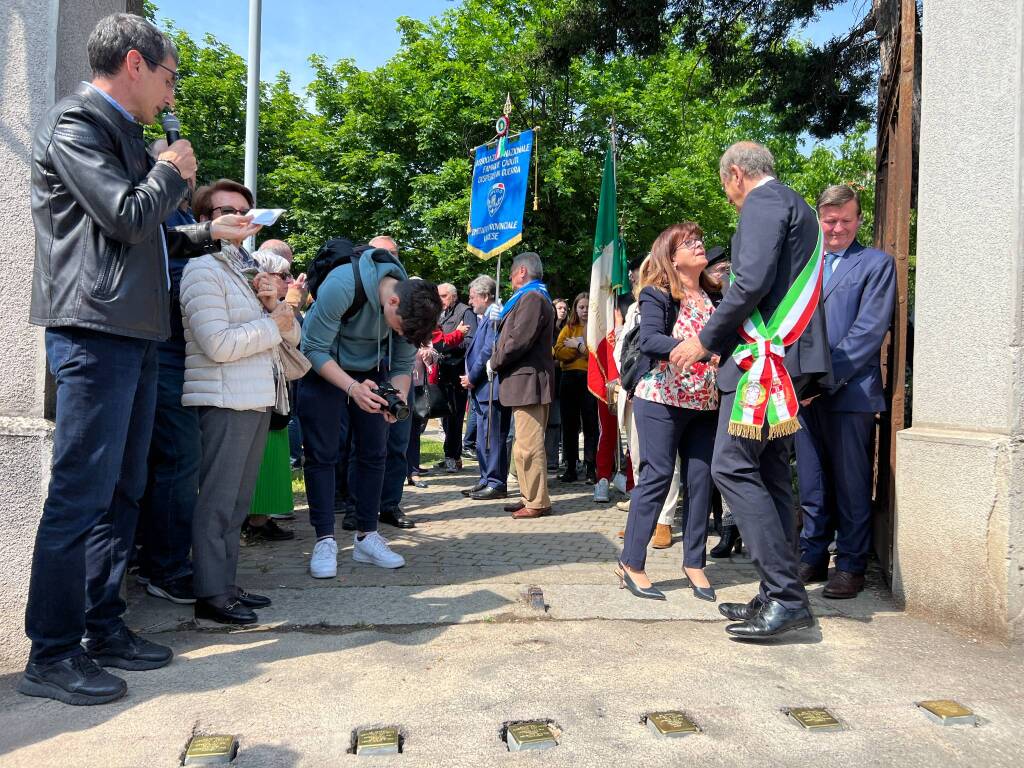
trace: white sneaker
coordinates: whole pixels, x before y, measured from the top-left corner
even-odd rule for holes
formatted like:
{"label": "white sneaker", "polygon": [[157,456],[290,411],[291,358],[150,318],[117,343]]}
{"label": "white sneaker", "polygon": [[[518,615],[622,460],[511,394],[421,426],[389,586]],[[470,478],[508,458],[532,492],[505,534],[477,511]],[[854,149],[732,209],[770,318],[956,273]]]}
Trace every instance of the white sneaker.
{"label": "white sneaker", "polygon": [[623,495],[629,496],[626,486],[627,486],[627,477],[622,473],[617,471],[612,480],[612,485]]}
{"label": "white sneaker", "polygon": [[361,541],[355,536],[354,543],[353,559],[357,562],[373,564],[379,567],[392,569],[399,568],[405,565],[404,558],[391,550],[385,538],[375,531],[367,534]]}
{"label": "white sneaker", "polygon": [[594,487],[594,502],[605,503],[609,502],[609,482],[607,478],[603,478],[598,481]]}
{"label": "white sneaker", "polygon": [[335,538],[323,538],[315,543],[310,562],[310,573],[313,578],[334,578],[337,573],[337,554],[338,548]]}

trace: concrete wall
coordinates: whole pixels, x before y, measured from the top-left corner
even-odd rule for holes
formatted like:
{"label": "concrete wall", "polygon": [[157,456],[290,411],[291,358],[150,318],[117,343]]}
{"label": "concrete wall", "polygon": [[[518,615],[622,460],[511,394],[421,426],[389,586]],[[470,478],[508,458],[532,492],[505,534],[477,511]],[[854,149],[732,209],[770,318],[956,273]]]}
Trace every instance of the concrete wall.
{"label": "concrete wall", "polygon": [[0,296],[0,440],[0,502],[4,523],[0,549],[0,667],[23,661],[28,648],[23,632],[23,616],[33,541],[49,477],[52,425],[44,417],[45,360],[41,332],[27,323],[34,253],[34,234],[30,209],[30,152],[32,132],[49,105],[89,75],[85,43],[98,18],[126,7],[125,0],[35,0],[0,0],[0,233],[0,261],[4,266],[5,284]]}
{"label": "concrete wall", "polygon": [[928,0],[924,16],[924,58],[919,200],[913,426],[898,437],[895,588],[909,607],[1019,641],[1024,639],[1024,471],[1024,376],[1021,346],[1024,285],[1024,122],[1024,0]]}

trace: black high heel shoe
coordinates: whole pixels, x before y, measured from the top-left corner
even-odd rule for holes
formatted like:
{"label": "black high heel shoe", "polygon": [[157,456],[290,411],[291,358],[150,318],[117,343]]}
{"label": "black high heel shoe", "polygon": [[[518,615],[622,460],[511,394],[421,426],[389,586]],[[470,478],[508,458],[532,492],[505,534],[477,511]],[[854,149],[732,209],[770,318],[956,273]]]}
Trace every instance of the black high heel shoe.
{"label": "black high heel shoe", "polygon": [[684,567],[683,573],[690,585],[694,596],[698,599],[710,602],[717,602],[717,596],[713,586],[704,587],[700,587],[694,584],[692,580],[686,572]]}
{"label": "black high heel shoe", "polygon": [[734,550],[738,555],[742,550],[742,538],[737,528],[735,525],[726,527],[718,544],[709,553],[711,557],[718,559],[729,558]]}
{"label": "black high heel shoe", "polygon": [[620,589],[625,588],[629,590],[633,595],[641,598],[657,600],[666,600],[665,594],[655,587],[643,588],[634,583],[627,570],[621,566],[615,572],[619,579],[620,583]]}

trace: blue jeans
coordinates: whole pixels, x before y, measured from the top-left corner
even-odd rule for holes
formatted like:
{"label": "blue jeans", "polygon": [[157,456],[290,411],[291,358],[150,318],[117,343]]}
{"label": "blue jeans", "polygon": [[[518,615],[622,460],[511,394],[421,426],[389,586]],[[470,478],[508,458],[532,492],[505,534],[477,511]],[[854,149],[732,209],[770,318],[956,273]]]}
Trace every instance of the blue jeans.
{"label": "blue jeans", "polygon": [[[410,408],[410,417],[403,421],[396,422],[388,426],[387,449],[383,487],[380,509],[389,511],[398,508],[401,502],[408,472],[407,453],[413,421],[412,413]],[[410,392],[406,392],[407,403],[411,400]]]}
{"label": "blue jeans", "polygon": [[[382,415],[365,412],[354,402],[349,402],[346,393],[311,371],[303,380],[296,408],[304,428],[304,475],[311,522],[318,537],[335,535],[335,472],[339,457],[339,443],[344,430],[351,430],[354,449],[350,460],[356,464],[349,476],[352,482],[350,490],[355,498],[358,529],[363,532],[377,531],[387,452],[388,426]],[[375,372],[363,373],[348,372],[358,380],[383,378]]]}
{"label": "blue jeans", "polygon": [[141,504],[142,513],[138,525],[137,540],[142,546],[140,557],[140,571],[159,585],[192,574],[189,558],[192,538],[192,522],[198,494],[201,451],[198,409],[181,406],[184,372],[182,358],[180,367],[162,363],[158,369],[156,411],[149,453],[147,489]]}
{"label": "blue jeans", "polygon": [[32,641],[31,662],[50,663],[82,654],[81,638],[105,638],[124,627],[121,617],[127,605],[119,596],[146,482],[146,462],[153,424],[157,392],[156,343],[79,328],[49,328],[44,335],[48,364],[56,382],[56,419],[51,477],[35,543],[26,615],[26,633]]}
{"label": "blue jeans", "polygon": [[477,444],[477,428],[478,422],[476,413],[470,404],[466,422],[465,433],[463,440],[463,450],[474,450]]}

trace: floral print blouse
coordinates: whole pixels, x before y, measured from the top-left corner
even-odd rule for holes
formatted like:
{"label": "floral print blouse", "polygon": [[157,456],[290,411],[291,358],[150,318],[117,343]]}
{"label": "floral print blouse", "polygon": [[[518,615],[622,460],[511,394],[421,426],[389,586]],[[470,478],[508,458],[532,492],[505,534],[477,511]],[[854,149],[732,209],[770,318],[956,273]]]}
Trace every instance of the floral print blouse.
{"label": "floral print blouse", "polygon": [[[699,410],[717,410],[719,403],[719,395],[716,383],[716,368],[709,363],[697,362],[687,371],[680,371],[665,361],[660,361],[652,370],[643,376],[636,386],[634,396],[648,401],[670,406]],[[683,341],[699,333],[711,317],[714,307],[709,297],[702,291],[702,302],[688,300],[682,304],[671,334],[674,339]]]}

